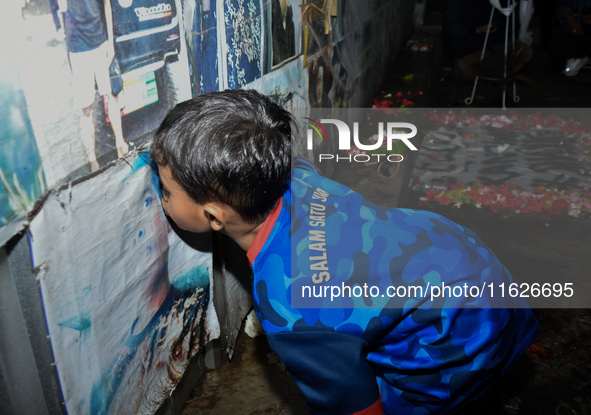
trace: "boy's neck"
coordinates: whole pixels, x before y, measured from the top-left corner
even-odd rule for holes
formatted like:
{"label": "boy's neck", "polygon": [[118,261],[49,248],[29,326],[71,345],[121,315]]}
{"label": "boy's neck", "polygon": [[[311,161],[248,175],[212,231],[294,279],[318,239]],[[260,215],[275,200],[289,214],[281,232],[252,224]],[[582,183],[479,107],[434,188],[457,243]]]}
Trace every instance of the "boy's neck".
{"label": "boy's neck", "polygon": [[243,226],[231,227],[223,232],[232,239],[246,252],[248,251],[253,242],[261,228],[264,222],[257,225],[248,225],[244,224]]}
{"label": "boy's neck", "polygon": [[222,232],[233,240],[247,253],[251,246],[269,218],[270,217],[278,214],[281,206],[281,198],[275,207],[269,215],[259,223],[254,224],[246,222],[242,219],[238,212],[228,205],[217,205],[222,207],[218,213],[219,220],[212,226],[212,230],[216,230]]}

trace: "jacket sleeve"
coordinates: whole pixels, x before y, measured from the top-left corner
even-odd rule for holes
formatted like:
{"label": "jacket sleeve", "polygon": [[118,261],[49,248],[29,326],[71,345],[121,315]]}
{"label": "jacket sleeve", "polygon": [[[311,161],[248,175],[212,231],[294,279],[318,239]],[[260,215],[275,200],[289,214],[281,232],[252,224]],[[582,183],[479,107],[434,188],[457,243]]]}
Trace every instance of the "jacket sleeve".
{"label": "jacket sleeve", "polygon": [[267,334],[270,345],[283,361],[294,380],[307,399],[308,406],[312,414],[325,415],[355,414],[360,415],[382,415],[383,411],[380,396],[374,372],[362,351],[366,344],[364,340],[351,335],[332,332],[310,331],[291,331]]}

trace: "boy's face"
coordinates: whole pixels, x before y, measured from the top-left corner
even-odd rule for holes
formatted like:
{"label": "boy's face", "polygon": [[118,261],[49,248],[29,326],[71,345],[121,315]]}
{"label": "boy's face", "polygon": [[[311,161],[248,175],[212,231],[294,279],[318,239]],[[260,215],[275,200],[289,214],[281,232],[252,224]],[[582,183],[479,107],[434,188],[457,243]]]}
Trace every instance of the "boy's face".
{"label": "boy's face", "polygon": [[191,199],[189,195],[173,177],[169,166],[165,167],[158,165],[158,169],[162,191],[162,205],[165,212],[175,223],[178,227],[184,230],[199,233],[211,231],[210,222],[207,220],[203,206]]}

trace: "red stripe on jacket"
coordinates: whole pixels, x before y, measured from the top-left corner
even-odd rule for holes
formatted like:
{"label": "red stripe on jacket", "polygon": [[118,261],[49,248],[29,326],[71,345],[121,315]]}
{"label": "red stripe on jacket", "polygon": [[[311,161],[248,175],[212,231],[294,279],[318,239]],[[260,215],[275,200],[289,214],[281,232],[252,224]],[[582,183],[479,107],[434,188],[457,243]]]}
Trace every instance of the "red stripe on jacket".
{"label": "red stripe on jacket", "polygon": [[354,413],[353,415],[383,415],[383,408],[381,398],[377,398],[379,399],[373,404],[369,407],[363,410]]}
{"label": "red stripe on jacket", "polygon": [[282,205],[282,198],[280,198],[279,201],[273,210],[265,220],[262,225],[261,228],[255,237],[252,243],[247,252],[247,257],[251,266],[254,261],[260,252],[266,241],[272,231],[274,226],[281,211]]}

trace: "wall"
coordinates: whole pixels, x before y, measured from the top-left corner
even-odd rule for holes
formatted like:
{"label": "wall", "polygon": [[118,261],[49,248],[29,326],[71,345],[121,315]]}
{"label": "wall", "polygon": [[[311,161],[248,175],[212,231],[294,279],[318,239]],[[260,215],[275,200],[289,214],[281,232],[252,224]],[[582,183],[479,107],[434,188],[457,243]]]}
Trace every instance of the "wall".
{"label": "wall", "polygon": [[[0,400],[15,413],[53,413],[58,409],[70,413],[155,413],[176,386],[193,358],[208,345],[231,356],[240,324],[250,305],[247,265],[229,240],[187,237],[172,230],[160,208],[158,180],[142,152],[164,116],[176,103],[205,92],[231,88],[255,88],[301,117],[313,107],[365,107],[376,92],[412,28],[413,0],[329,1],[310,3],[294,0],[111,0],[116,60],[109,77],[113,98],[102,89],[85,97],[72,71],[79,62],[67,49],[76,47],[71,30],[64,32],[64,25],[81,2],[72,0],[24,0],[3,3],[0,19],[0,98],[0,247],[0,282],[14,291],[14,305],[0,308],[0,327],[4,336],[0,348]],[[17,382],[28,382],[39,391],[34,399],[25,398]],[[20,348],[13,346],[28,336],[31,344]],[[23,308],[25,302],[33,302],[34,314]],[[37,371],[18,372],[28,364]],[[104,62],[105,51],[93,68]],[[98,15],[99,28],[107,23]]]}

